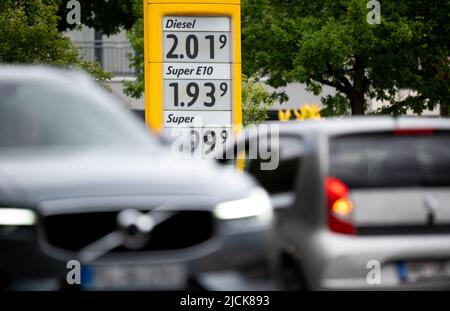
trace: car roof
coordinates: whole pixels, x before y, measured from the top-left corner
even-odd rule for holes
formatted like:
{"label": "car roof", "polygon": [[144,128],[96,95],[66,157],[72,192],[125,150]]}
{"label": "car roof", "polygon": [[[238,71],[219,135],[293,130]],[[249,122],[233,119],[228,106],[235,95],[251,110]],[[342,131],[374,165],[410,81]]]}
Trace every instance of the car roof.
{"label": "car roof", "polygon": [[30,82],[40,82],[49,83],[55,85],[69,85],[73,86],[74,84],[85,87],[93,86],[93,80],[86,74],[78,70],[66,69],[55,67],[40,65],[0,65],[0,83],[5,82],[13,82],[17,83]]}
{"label": "car roof", "polygon": [[330,118],[318,120],[293,121],[283,122],[268,122],[269,125],[278,125],[280,132],[289,133],[313,133],[323,133],[331,136],[333,135],[357,133],[388,131],[396,130],[421,129],[450,130],[450,118],[412,117],[405,116],[403,117],[376,116],[366,116],[364,117],[356,117]]}

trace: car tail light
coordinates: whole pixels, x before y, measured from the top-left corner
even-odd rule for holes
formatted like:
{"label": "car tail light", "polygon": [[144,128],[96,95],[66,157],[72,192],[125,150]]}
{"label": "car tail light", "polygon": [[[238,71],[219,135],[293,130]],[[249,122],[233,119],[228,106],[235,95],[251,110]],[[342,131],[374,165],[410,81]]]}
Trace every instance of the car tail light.
{"label": "car tail light", "polygon": [[328,177],[325,184],[327,199],[327,217],[330,230],[334,232],[346,234],[355,234],[356,231],[352,221],[353,209],[353,205],[351,201],[348,197],[349,189],[342,181],[334,177]]}

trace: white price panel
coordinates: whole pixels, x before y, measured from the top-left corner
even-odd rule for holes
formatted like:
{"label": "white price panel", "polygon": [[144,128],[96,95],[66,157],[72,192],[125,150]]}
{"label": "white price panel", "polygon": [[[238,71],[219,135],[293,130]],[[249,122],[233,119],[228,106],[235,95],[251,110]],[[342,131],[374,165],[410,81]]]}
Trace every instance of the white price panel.
{"label": "white price panel", "polygon": [[189,131],[193,136],[193,147],[197,142],[205,156],[210,153],[231,136],[232,119],[232,100],[233,96],[231,67],[232,61],[232,49],[231,22],[229,17],[197,16],[164,16],[163,21],[163,84],[164,118],[164,127],[173,130],[177,128]]}

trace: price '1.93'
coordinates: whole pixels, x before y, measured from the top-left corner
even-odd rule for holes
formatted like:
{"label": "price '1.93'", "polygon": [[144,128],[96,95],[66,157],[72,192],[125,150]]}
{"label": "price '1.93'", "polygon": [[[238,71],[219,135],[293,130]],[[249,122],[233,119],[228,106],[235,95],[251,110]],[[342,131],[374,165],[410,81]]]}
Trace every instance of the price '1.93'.
{"label": "price '1.93'", "polygon": [[185,93],[189,99],[188,103],[180,102],[180,88],[178,82],[174,82],[167,85],[173,89],[174,99],[174,107],[185,106],[190,107],[196,103],[200,96],[201,90],[205,92],[206,101],[202,103],[205,107],[213,107],[216,103],[216,96],[224,97],[228,91],[228,85],[226,82],[222,82],[218,85],[212,82],[205,82],[200,85],[196,82],[191,82],[186,85]]}

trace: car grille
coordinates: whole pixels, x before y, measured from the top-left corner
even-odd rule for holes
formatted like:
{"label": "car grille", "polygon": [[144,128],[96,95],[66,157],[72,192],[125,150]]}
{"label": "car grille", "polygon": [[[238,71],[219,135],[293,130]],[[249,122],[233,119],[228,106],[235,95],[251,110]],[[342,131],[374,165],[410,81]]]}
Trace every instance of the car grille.
{"label": "car grille", "polygon": [[[68,214],[47,216],[43,221],[43,229],[46,242],[51,246],[70,251],[78,251],[110,233],[118,230],[117,219],[118,212],[94,212],[92,213]],[[204,242],[212,238],[214,231],[213,218],[211,213],[206,211],[180,211],[165,221],[156,226],[151,233],[151,237],[145,246],[139,249],[139,251],[147,251],[170,250],[188,248]],[[121,245],[111,252],[130,251]]]}

